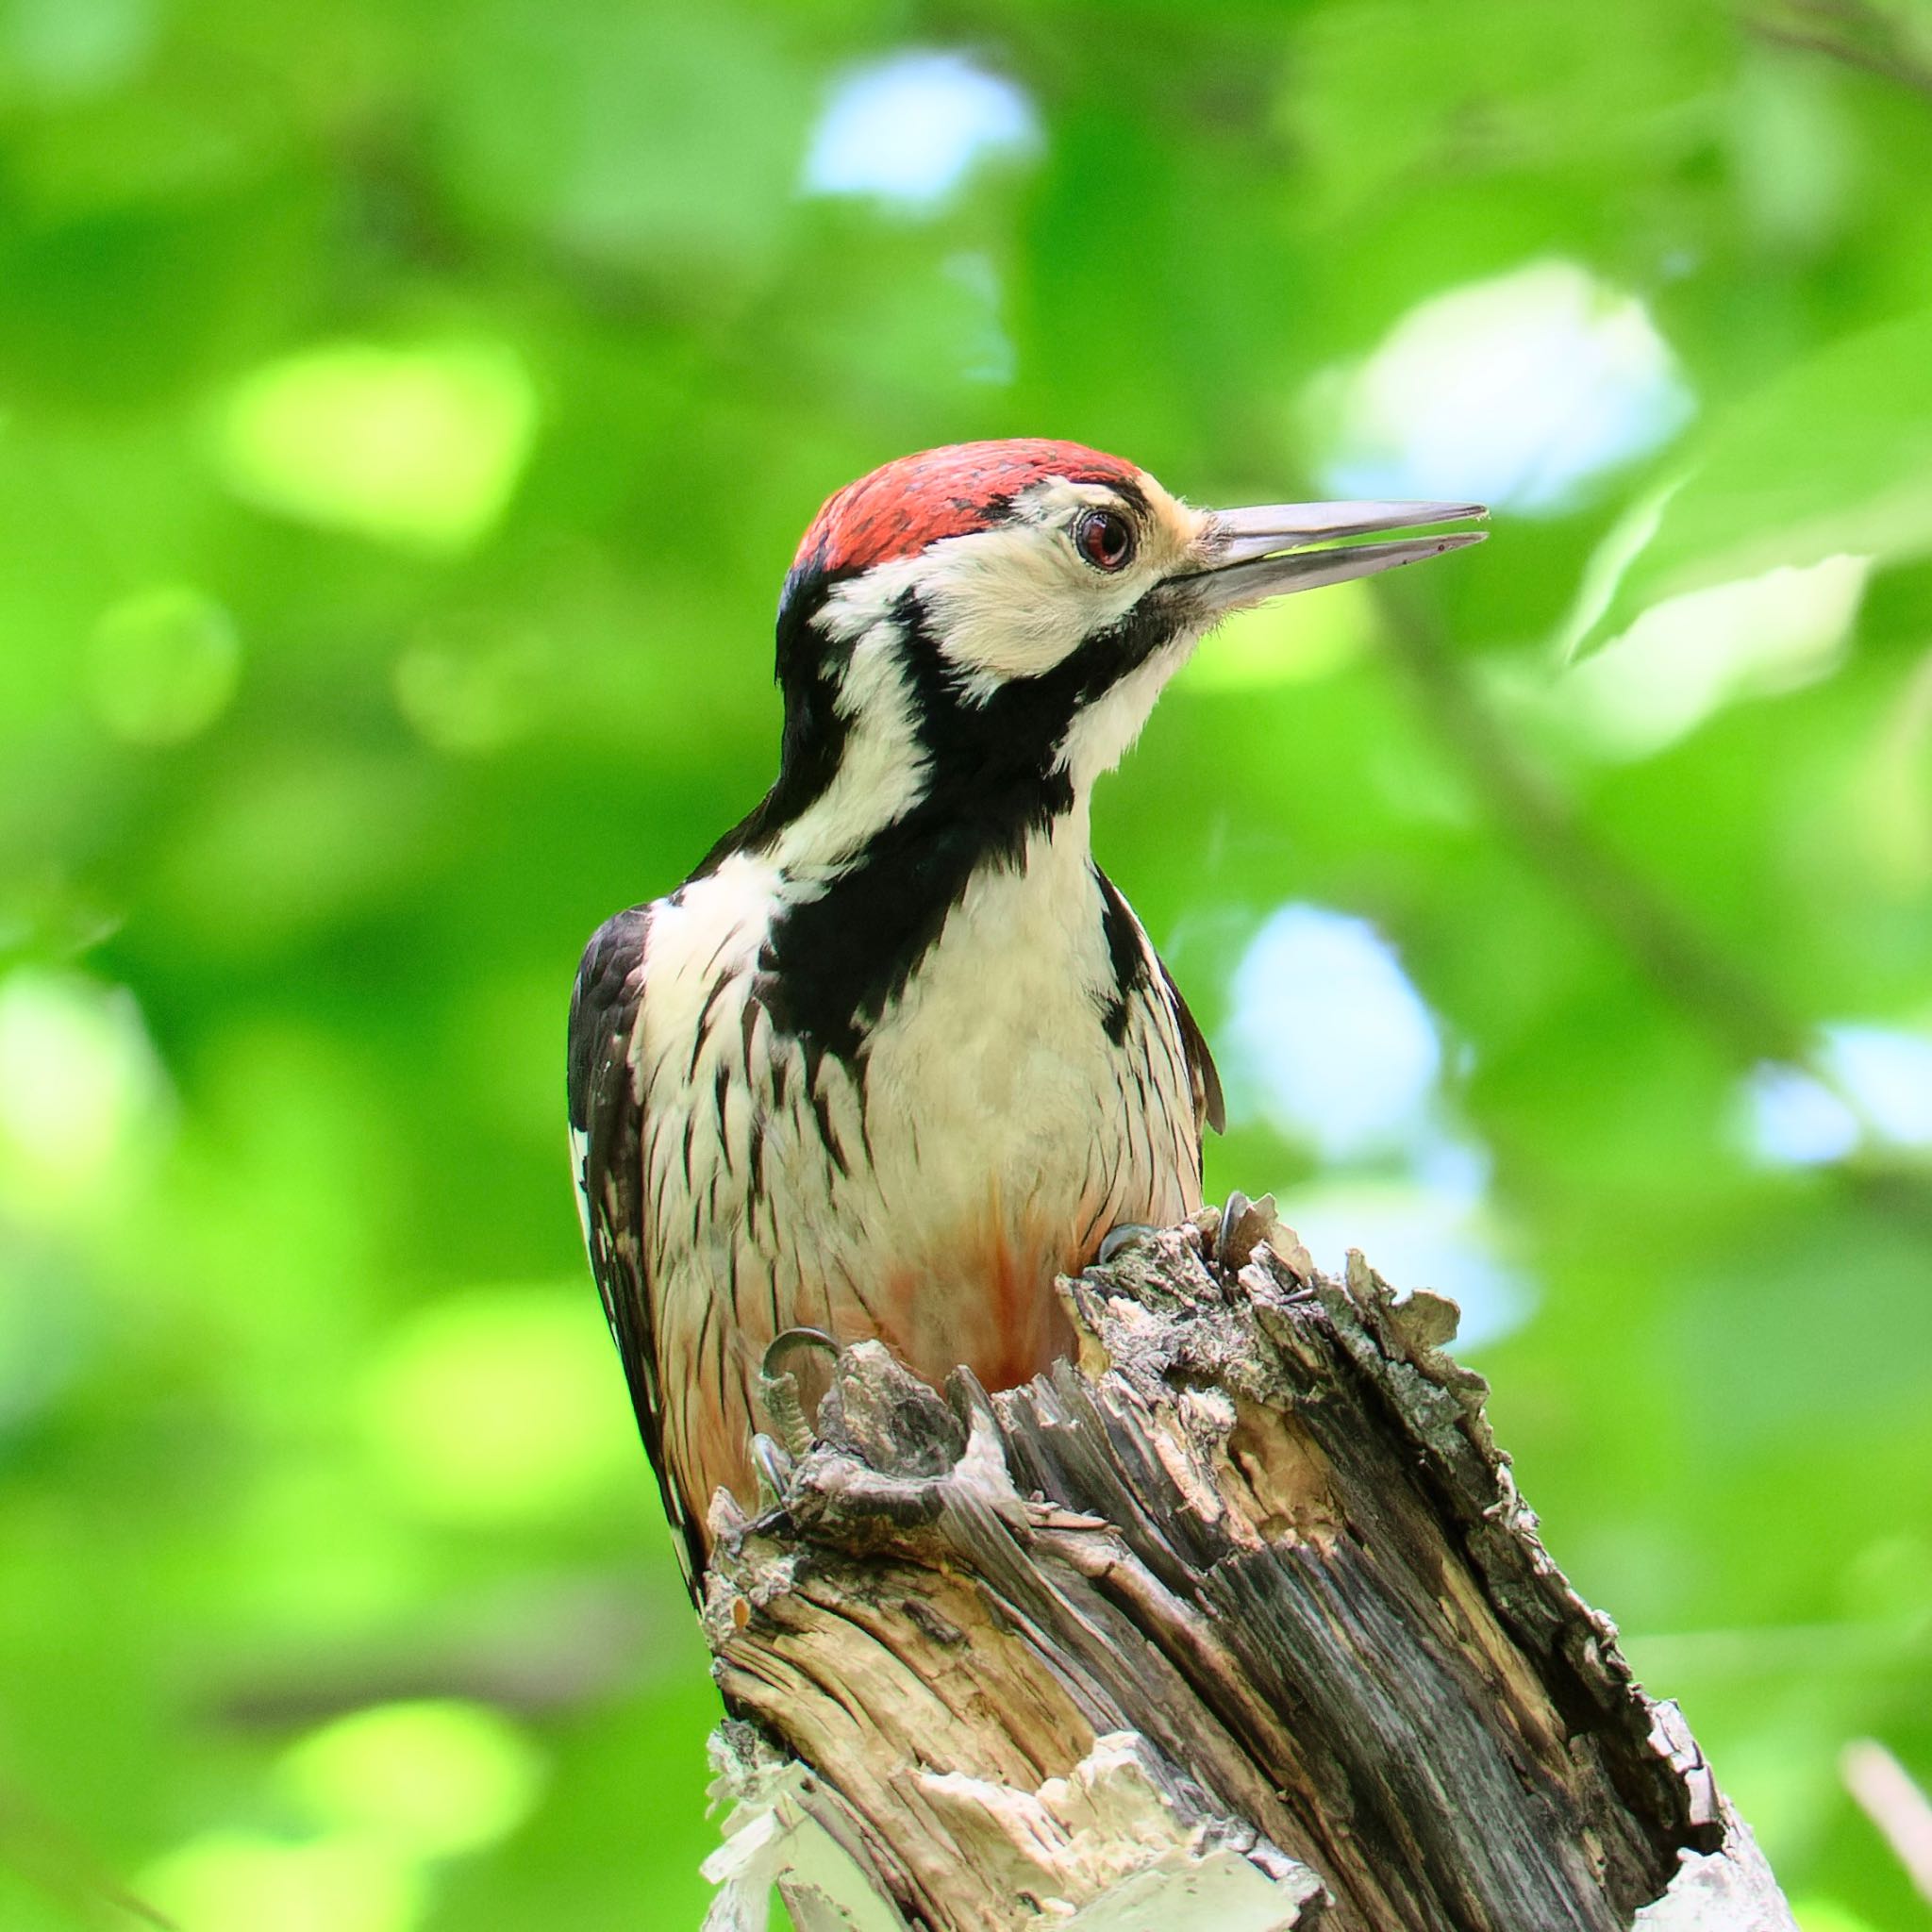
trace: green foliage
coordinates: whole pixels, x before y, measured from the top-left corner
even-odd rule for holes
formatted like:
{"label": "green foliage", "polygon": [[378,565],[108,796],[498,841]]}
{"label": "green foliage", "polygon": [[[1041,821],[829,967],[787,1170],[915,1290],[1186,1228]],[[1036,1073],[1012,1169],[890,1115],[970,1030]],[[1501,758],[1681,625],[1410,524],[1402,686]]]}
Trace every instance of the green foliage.
{"label": "green foliage", "polygon": [[1789,371],[1725,416],[1690,452],[1687,479],[1657,511],[1639,511],[1646,525],[1654,513],[1658,526],[1642,544],[1600,627],[1625,625],[1662,597],[1850,553],[1899,563],[1932,556],[1932,317],[1922,313],[1838,340],[1796,360]]}
{"label": "green foliage", "polygon": [[[1879,73],[1772,42],[1727,6],[1638,0],[1615,15],[1545,4],[991,6],[963,53],[1025,96],[996,153],[926,197],[806,191],[824,115],[854,66],[960,41],[959,15],[912,6],[428,0],[5,0],[0,6],[0,1924],[31,1929],[133,1924],[124,1883],[201,1932],[694,1925],[711,1694],[581,1257],[561,1147],[561,1018],[580,941],[608,910],[669,888],[771,774],[770,609],[797,533],[829,489],[902,450],[970,435],[1060,434],[1120,449],[1200,503],[1344,492],[1436,419],[1429,493],[1498,495],[1492,541],[1386,586],[1282,608],[1206,646],[1098,807],[1098,843],[1216,1037],[1234,1041],[1236,967],[1285,903],[1370,921],[1425,1006],[1426,1092],[1348,1147],[1323,1144],[1258,1072],[1210,1172],[1468,1293],[1498,1425],[1557,1553],[1690,1720],[1818,1928],[1922,1924],[1903,1873],[1839,1782],[1845,1741],[1872,1735],[1932,1780],[1932,1229],[1920,1043],[1932,1037],[1932,169],[1924,0],[1901,0]],[[1818,1159],[1781,1163],[1751,1146],[1749,1099],[1803,1125]]]}

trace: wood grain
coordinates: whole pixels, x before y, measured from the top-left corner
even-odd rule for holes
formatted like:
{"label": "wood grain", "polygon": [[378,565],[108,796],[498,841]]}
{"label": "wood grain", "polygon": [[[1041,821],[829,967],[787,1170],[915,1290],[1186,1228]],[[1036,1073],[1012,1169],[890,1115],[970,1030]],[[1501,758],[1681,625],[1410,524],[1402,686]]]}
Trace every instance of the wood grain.
{"label": "wood grain", "polygon": [[1607,1932],[1631,1926],[1782,1928],[1791,1922],[1749,1834],[1724,1803],[1680,1716],[1635,1684],[1608,1620],[1584,1604],[1548,1556],[1484,1416],[1485,1383],[1444,1353],[1456,1310],[1433,1294],[1396,1295],[1354,1255],[1345,1280],[1324,1279],[1270,1209],[1238,1205],[1230,1225],[1212,1216],[1144,1238],[1061,1288],[1079,1358],[992,1397],[961,1372],[941,1396],[872,1342],[841,1354],[808,1454],[775,1461],[783,1489],[752,1519],[721,1495],[706,1619],[729,1721],[715,1742],[723,1791],[737,1807],[709,1871],[721,1882],[712,1932],[758,1926],[774,1885],[803,1932],[857,1926],[987,1932],[1026,1925],[1225,1932],[1318,1924],[1332,1932]]}

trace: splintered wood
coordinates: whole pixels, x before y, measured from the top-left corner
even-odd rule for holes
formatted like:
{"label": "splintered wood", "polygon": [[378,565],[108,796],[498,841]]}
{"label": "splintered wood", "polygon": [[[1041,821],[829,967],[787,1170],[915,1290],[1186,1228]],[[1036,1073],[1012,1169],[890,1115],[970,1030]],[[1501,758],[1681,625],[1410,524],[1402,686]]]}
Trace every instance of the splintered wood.
{"label": "splintered wood", "polygon": [[1607,1619],[1584,1605],[1548,1557],[1482,1412],[1486,1385],[1441,1352],[1456,1329],[1454,1306],[1425,1292],[1399,1298],[1354,1255],[1345,1282],[1324,1278],[1263,1206],[1141,1239],[1062,1290],[1080,1354],[1027,1386],[991,1396],[961,1373],[940,1396],[870,1342],[841,1355],[809,1452],[771,1461],[781,1491],[751,1520],[720,1497],[706,1624],[729,1716],[713,1741],[727,1837],[706,1869],[720,1887],[708,1932],[757,1932],[774,1887],[801,1932],[999,1932],[1034,1925],[1085,1932],[1773,1932],[1792,1923],[1756,1843],[1721,1797],[1679,1714],[1635,1685]]}

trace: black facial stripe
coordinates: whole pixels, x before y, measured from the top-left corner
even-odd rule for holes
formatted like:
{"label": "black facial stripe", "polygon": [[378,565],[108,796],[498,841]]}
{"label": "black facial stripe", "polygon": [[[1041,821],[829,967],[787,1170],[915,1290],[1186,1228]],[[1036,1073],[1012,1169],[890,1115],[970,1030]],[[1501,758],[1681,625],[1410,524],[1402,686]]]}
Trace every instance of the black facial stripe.
{"label": "black facial stripe", "polygon": [[1074,713],[1099,698],[1176,637],[1189,621],[1189,614],[1169,583],[1157,583],[1114,625],[1087,637],[1074,652],[1042,679],[1028,682],[1061,682],[1071,694],[1060,734],[1062,740]]}
{"label": "black facial stripe", "polygon": [[[1084,641],[1062,663],[1039,677],[1008,680],[978,703],[964,695],[918,598],[908,592],[896,608],[901,667],[909,690],[917,737],[929,764],[926,789],[916,805],[872,839],[855,863],[817,898],[791,906],[775,923],[761,962],[759,991],[776,1027],[805,1040],[810,1052],[856,1059],[866,1030],[903,988],[979,869],[1020,864],[1027,841],[1072,808],[1074,789],[1059,757],[1074,717],[1174,635],[1176,613],[1157,589],[1118,624]],[[1125,993],[1144,969],[1130,922],[1109,917],[1108,938],[1122,997],[1104,1008],[1107,1023],[1125,1028]],[[783,822],[774,819],[760,829],[767,836]]]}
{"label": "black facial stripe", "polygon": [[836,586],[860,574],[855,570],[824,571],[799,567],[787,575],[777,617],[775,675],[785,700],[779,774],[771,791],[742,821],[721,838],[690,876],[695,878],[710,872],[731,853],[758,846],[782,826],[797,820],[828,790],[838,772],[850,733],[850,724],[836,708],[840,679],[851,655],[851,646],[827,637],[816,623]]}
{"label": "black facial stripe", "polygon": [[911,808],[874,836],[855,862],[817,898],[791,906],[775,923],[760,964],[760,994],[777,1028],[804,1039],[813,1058],[824,1051],[848,1061],[858,1058],[864,1032],[905,984],[980,866],[1017,864],[1028,836],[1072,806],[1069,777],[1049,768],[1066,702],[1037,692],[975,708],[959,695],[915,597],[908,594],[897,607],[900,663],[910,691],[917,739],[928,760],[926,791]]}
{"label": "black facial stripe", "polygon": [[[851,1062],[862,1053],[864,1035],[936,941],[977,870],[1020,864],[1027,841],[1072,808],[1074,785],[1058,759],[1075,716],[1174,638],[1185,616],[1158,585],[1117,623],[1087,638],[1057,666],[1037,677],[1007,680],[979,702],[966,696],[916,593],[904,594],[892,612],[917,740],[927,760],[926,787],[916,804],[872,837],[855,861],[816,898],[793,904],[775,921],[760,958],[758,992],[775,1029],[804,1041],[811,1078],[823,1052]],[[826,637],[814,622],[845,572],[791,582],[780,610],[778,672],[787,709],[780,775],[768,797],[706,858],[700,874],[733,851],[764,848],[824,794],[838,771],[851,730],[833,702],[850,648]],[[1102,1019],[1117,1036],[1125,1029],[1125,997],[1146,975],[1131,918],[1103,881],[1108,944],[1121,995],[1103,1004]]]}

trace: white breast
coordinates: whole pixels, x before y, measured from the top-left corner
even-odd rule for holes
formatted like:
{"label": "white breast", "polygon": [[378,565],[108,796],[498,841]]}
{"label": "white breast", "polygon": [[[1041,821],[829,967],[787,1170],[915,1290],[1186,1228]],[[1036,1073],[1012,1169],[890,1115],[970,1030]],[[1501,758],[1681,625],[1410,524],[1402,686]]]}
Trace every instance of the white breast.
{"label": "white breast", "polygon": [[1113,982],[1102,924],[1100,894],[1082,840],[1064,828],[1058,841],[1036,837],[1024,870],[989,870],[975,876],[933,950],[872,1040],[868,1092],[881,1187],[908,1240],[944,1243],[959,1222],[983,1209],[990,1191],[1013,1217],[1070,1215],[1113,1160],[1122,1106],[1118,1057],[1098,1021]]}
{"label": "white breast", "polygon": [[797,1041],[776,1035],[755,995],[759,955],[788,884],[770,863],[740,853],[653,910],[639,1059],[646,1118],[647,1256],[660,1371],[667,1386],[694,1389],[666,1446],[697,1500],[719,1479],[741,1486],[758,1359],[774,1333],[803,1324],[845,1339],[881,1333],[921,1372],[937,1379],[962,1360],[997,1387],[1038,1372],[1064,1340],[1051,1278],[1089,1257],[1100,1236],[1116,1222],[1173,1220],[1197,1204],[1200,1160],[1187,1069],[1176,1020],[1158,980],[1130,1004],[1125,1040],[1114,1043],[1100,1022],[1115,982],[1080,813],[1036,838],[1023,867],[978,873],[902,993],[879,1018],[857,1073],[826,1057],[808,1091],[807,1057]]}

